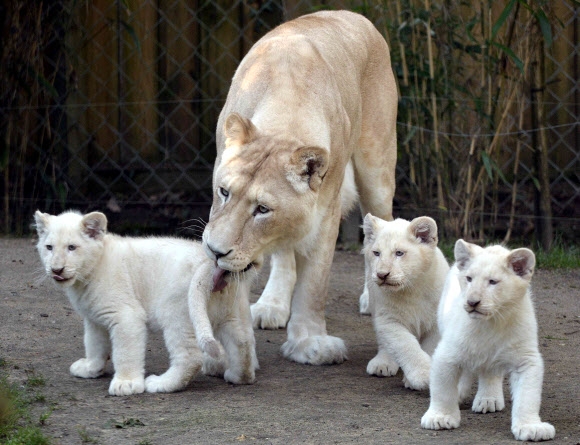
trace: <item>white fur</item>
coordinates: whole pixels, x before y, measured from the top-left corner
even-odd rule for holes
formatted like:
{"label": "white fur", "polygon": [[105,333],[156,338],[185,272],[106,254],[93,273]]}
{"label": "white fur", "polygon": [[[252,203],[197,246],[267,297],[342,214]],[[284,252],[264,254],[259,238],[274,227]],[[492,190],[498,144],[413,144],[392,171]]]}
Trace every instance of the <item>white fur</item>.
{"label": "white fur", "polygon": [[368,214],[364,219],[366,280],[371,311],[378,344],[378,353],[368,364],[366,373],[379,376],[394,376],[400,367],[404,370],[404,386],[416,390],[426,389],[429,383],[430,357],[439,339],[436,317],[436,310],[449,266],[437,245],[437,227],[435,221],[427,217],[419,217],[410,222],[402,219],[388,222]]}
{"label": "white fur", "polygon": [[555,429],[551,424],[541,421],[539,416],[543,375],[543,360],[538,350],[537,325],[529,287],[535,264],[535,255],[528,249],[516,249],[511,251],[501,246],[482,248],[459,239],[455,246],[456,263],[449,272],[439,308],[438,319],[442,338],[433,356],[430,380],[431,402],[428,410],[421,419],[421,427],[431,429],[449,429],[458,427],[460,423],[459,401],[468,394],[471,384],[471,377],[478,377],[478,390],[472,406],[472,411],[482,413],[499,411],[504,408],[503,387],[503,378],[506,373],[510,375],[512,398],[512,432],[517,440],[541,441],[555,438]]}
{"label": "white fur", "polygon": [[[54,216],[36,211],[35,218],[39,239],[37,247],[46,272],[65,292],[74,308],[84,319],[84,339],[86,356],[71,364],[70,373],[77,377],[94,378],[103,374],[107,359],[111,356],[115,371],[109,390],[110,395],[126,395],[144,392],[171,392],[183,389],[202,367],[204,357],[197,344],[207,355],[203,370],[211,374],[223,374],[225,379],[233,383],[253,383],[258,366],[248,300],[251,272],[229,276],[230,284],[221,292],[212,292],[212,263],[206,256],[200,243],[176,238],[129,238],[106,233],[107,220],[104,214],[97,212],[84,215],[73,211]],[[145,377],[144,364],[148,327],[162,330],[170,358],[170,367],[164,374]],[[226,352],[227,358],[221,354],[221,346],[213,337],[213,327]]]}

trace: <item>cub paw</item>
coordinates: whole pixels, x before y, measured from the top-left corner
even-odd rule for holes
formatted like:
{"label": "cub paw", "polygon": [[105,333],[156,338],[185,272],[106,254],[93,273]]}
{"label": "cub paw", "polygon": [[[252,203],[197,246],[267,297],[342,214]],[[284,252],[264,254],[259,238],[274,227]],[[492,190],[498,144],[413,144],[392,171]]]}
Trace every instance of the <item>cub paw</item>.
{"label": "cub paw", "polygon": [[206,353],[212,358],[218,360],[222,353],[222,348],[219,342],[215,338],[209,337],[203,337],[198,339],[198,343],[202,352]]}
{"label": "cub paw", "polygon": [[77,377],[84,378],[96,378],[100,376],[104,373],[104,369],[106,362],[84,358],[78,360],[71,365],[69,370],[72,375]]}
{"label": "cub paw", "polygon": [[337,337],[325,335],[315,335],[307,338],[297,343],[291,340],[286,341],[282,346],[282,354],[288,359],[302,364],[321,365],[339,364],[343,362],[347,359],[346,352],[346,347],[343,340]]}
{"label": "cub paw", "polygon": [[480,397],[476,396],[473,402],[472,407],[472,411],[478,413],[490,413],[503,410],[505,406],[503,398],[488,398]]}
{"label": "cub paw", "polygon": [[227,369],[224,374],[224,381],[234,384],[252,384],[256,381],[255,377],[255,373],[253,369],[251,370],[246,370],[242,372],[237,372],[231,369]]}
{"label": "cub paw", "polygon": [[250,306],[253,323],[253,327],[256,329],[280,329],[285,327],[288,321],[290,314],[290,308],[284,305],[268,304],[258,302]]}
{"label": "cub paw", "polygon": [[522,424],[517,424],[512,426],[512,432],[516,440],[527,441],[539,441],[550,440],[555,437],[555,430],[554,426],[546,422],[540,422],[542,423]]}
{"label": "cub paw", "polygon": [[416,390],[424,390],[429,388],[429,368],[412,371],[412,372],[404,374],[403,382],[404,386],[409,389]]}
{"label": "cub paw", "polygon": [[209,376],[220,377],[224,376],[225,370],[225,361],[222,359],[217,360],[208,355],[204,355],[202,369],[202,373]]}
{"label": "cub paw", "polygon": [[109,390],[109,394],[115,396],[123,396],[135,394],[143,393],[145,389],[145,381],[143,377],[136,378],[132,379],[121,379],[117,377],[114,377],[110,385]]}
{"label": "cub paw", "polygon": [[366,372],[370,375],[373,375],[381,377],[394,376],[398,372],[399,368],[398,364],[395,362],[390,362],[385,360],[378,356],[376,356],[368,363]]}
{"label": "cub paw", "polygon": [[421,420],[421,427],[427,429],[439,430],[444,429],[451,429],[458,428],[460,424],[460,413],[458,409],[455,413],[450,414],[446,414],[442,413],[429,409],[423,416]]}
{"label": "cub paw", "polygon": [[371,315],[370,307],[369,294],[367,289],[365,285],[365,289],[364,291],[361,295],[359,299],[359,310],[360,314],[365,315]]}
{"label": "cub paw", "polygon": [[151,393],[168,393],[177,391],[184,388],[187,383],[176,381],[165,376],[149,375],[145,380],[145,391]]}

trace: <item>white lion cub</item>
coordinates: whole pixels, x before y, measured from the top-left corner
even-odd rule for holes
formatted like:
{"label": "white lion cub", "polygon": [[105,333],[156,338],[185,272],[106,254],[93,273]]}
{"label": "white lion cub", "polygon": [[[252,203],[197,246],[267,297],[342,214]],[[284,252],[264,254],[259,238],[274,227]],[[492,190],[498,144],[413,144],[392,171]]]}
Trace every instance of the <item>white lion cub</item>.
{"label": "white lion cub", "polygon": [[503,378],[509,372],[513,401],[511,430],[517,440],[541,441],[555,438],[555,429],[550,423],[542,422],[539,415],[543,375],[543,361],[538,349],[536,320],[529,287],[535,264],[535,256],[531,250],[523,248],[510,250],[498,245],[484,248],[458,240],[455,245],[455,264],[449,272],[439,307],[438,320],[442,338],[434,353],[430,381],[431,400],[429,409],[421,419],[421,427],[431,429],[450,429],[460,426],[459,401],[467,395],[471,386],[472,377],[478,377],[478,390],[472,405],[472,411],[482,413],[498,411],[504,409]]}
{"label": "white lion cub", "polygon": [[[258,366],[248,298],[253,272],[230,274],[215,266],[205,254],[200,243],[176,238],[129,238],[107,233],[107,220],[104,214],[95,212],[84,215],[71,211],[55,216],[37,211],[34,215],[39,238],[37,248],[46,272],[65,292],[74,308],[84,319],[84,341],[86,357],[78,360],[70,366],[71,375],[84,378],[95,378],[103,374],[108,358],[112,357],[115,373],[109,388],[110,395],[126,395],[146,392],[173,392],[184,388],[203,366],[207,373],[222,374],[227,381],[234,383],[253,383]],[[148,326],[162,330],[170,358],[170,367],[163,375],[143,377]],[[226,352],[224,359],[220,345],[213,337],[212,324],[216,329],[216,335]],[[255,262],[251,268],[257,268],[261,265]],[[206,353],[205,360],[199,347]]]}
{"label": "white lion cub", "polygon": [[436,316],[437,307],[449,266],[438,246],[437,225],[433,219],[423,216],[410,221],[399,219],[388,222],[367,213],[363,226],[365,237],[363,250],[365,257],[366,281],[368,285],[369,302],[378,344],[378,353],[368,364],[366,373],[379,376],[391,376],[396,374],[400,366],[403,370],[405,387],[417,390],[425,389],[429,386],[430,357],[439,339]]}

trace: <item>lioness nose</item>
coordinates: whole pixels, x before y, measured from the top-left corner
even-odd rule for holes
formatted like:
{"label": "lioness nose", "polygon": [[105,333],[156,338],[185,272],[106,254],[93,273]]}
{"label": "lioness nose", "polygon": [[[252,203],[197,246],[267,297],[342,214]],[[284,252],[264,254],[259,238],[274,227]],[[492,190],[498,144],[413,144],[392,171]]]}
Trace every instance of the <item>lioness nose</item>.
{"label": "lioness nose", "polygon": [[54,268],[51,268],[52,272],[55,274],[59,275],[63,272],[64,268],[65,267],[63,267],[58,269]]}
{"label": "lioness nose", "polygon": [[384,280],[389,276],[390,272],[384,273],[377,272],[377,276],[380,280]]}
{"label": "lioness nose", "polygon": [[475,308],[480,302],[480,300],[468,300],[468,302],[467,302],[469,306]]}
{"label": "lioness nose", "polygon": [[223,257],[228,255],[232,250],[230,249],[228,252],[224,253],[217,250],[208,244],[208,247],[211,252],[215,255],[216,259],[216,260]]}

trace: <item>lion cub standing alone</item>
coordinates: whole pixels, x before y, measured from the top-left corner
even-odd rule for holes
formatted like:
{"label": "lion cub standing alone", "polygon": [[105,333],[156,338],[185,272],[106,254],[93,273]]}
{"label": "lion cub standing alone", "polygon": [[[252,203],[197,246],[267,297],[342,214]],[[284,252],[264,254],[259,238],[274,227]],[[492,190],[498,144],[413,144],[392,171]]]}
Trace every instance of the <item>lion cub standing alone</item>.
{"label": "lion cub standing alone", "polygon": [[512,432],[517,440],[539,441],[552,439],[555,435],[555,429],[551,424],[541,421],[539,416],[543,375],[543,360],[538,350],[537,325],[529,288],[535,265],[535,257],[532,251],[522,248],[511,251],[501,246],[481,247],[458,240],[455,246],[456,263],[449,273],[439,307],[438,320],[442,338],[433,355],[430,385],[431,399],[429,408],[421,420],[421,427],[431,429],[456,429],[460,423],[459,401],[465,397],[471,388],[472,377],[478,376],[479,386],[472,407],[472,411],[482,413],[499,411],[504,408],[503,377],[506,372],[510,374],[513,403],[512,414]]}
{"label": "lion cub standing alone", "polygon": [[410,222],[402,219],[388,222],[367,213],[363,225],[365,236],[364,244],[365,264],[369,295],[369,302],[378,344],[378,353],[368,364],[366,373],[379,376],[391,376],[396,374],[400,366],[403,370],[405,387],[418,390],[426,389],[429,383],[430,355],[439,341],[436,318],[437,307],[449,265],[438,247],[437,226],[434,220],[428,217],[419,217]]}
{"label": "lion cub standing alone", "polygon": [[[110,395],[126,395],[144,392],[173,392],[184,388],[203,366],[206,373],[222,375],[231,383],[253,383],[258,366],[248,298],[253,273],[224,274],[205,254],[200,243],[176,238],[128,238],[107,233],[107,220],[104,214],[95,212],[84,215],[73,211],[54,216],[36,211],[35,218],[39,239],[37,247],[46,272],[66,293],[73,307],[84,319],[84,340],[86,355],[70,366],[71,375],[84,378],[95,378],[103,374],[107,359],[111,356],[115,371],[109,390]],[[163,375],[143,377],[148,326],[162,330],[170,358],[170,367]],[[212,324],[216,329],[216,336],[222,343],[227,357],[223,360],[220,345],[213,337]],[[198,345],[206,353],[205,362]],[[252,263],[251,268],[257,268],[260,264]]]}

